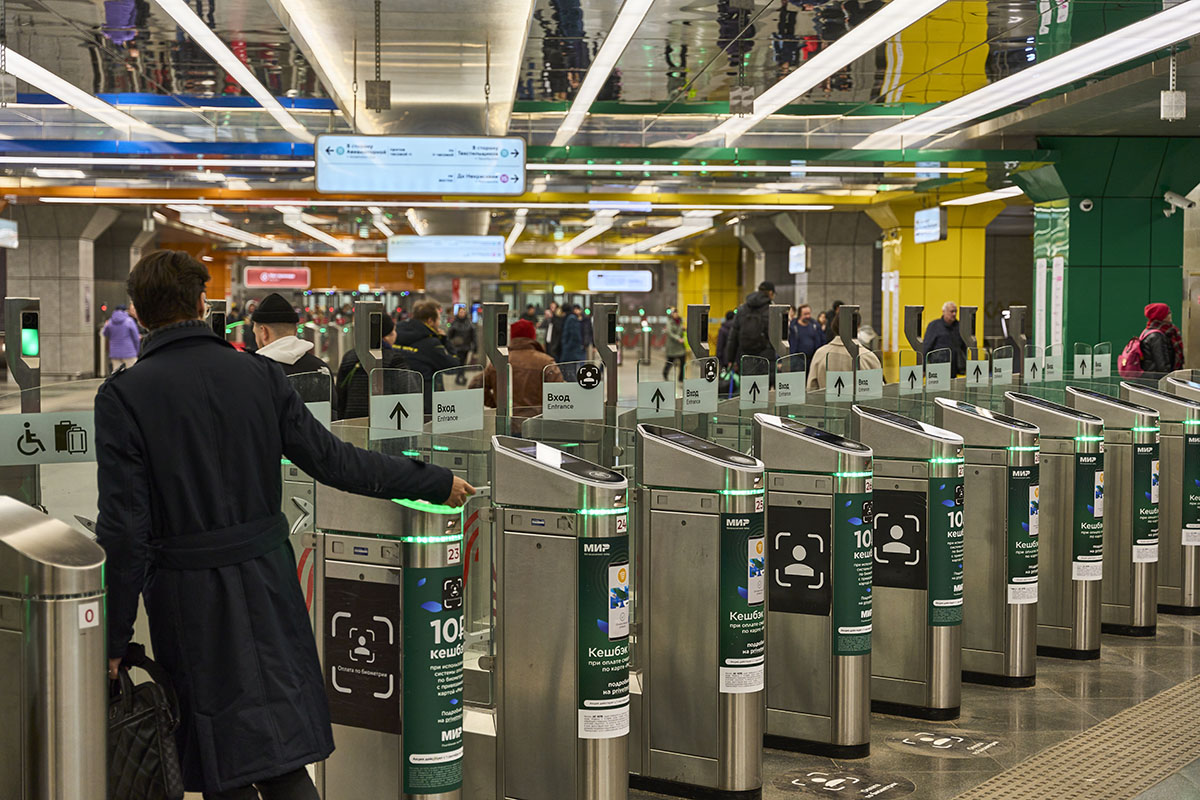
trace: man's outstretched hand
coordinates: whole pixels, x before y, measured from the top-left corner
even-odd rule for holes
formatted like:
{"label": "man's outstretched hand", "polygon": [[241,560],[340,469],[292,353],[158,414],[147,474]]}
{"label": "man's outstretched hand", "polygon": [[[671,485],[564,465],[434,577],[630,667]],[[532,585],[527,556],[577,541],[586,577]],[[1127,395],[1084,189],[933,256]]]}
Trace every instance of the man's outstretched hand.
{"label": "man's outstretched hand", "polygon": [[470,496],[476,494],[476,489],[460,477],[455,476],[453,480],[453,484],[451,492],[448,498],[445,502],[445,505],[456,508],[464,505]]}

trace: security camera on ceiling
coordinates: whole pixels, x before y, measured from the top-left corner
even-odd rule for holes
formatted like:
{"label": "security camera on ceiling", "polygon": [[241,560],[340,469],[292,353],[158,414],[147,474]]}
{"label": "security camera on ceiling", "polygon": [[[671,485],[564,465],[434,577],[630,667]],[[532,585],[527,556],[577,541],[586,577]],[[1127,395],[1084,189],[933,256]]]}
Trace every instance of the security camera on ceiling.
{"label": "security camera on ceiling", "polygon": [[1164,195],[1164,201],[1168,204],[1168,208],[1164,209],[1164,216],[1169,217],[1173,215],[1178,209],[1190,209],[1195,207],[1196,203],[1184,196],[1172,191],[1167,191]]}

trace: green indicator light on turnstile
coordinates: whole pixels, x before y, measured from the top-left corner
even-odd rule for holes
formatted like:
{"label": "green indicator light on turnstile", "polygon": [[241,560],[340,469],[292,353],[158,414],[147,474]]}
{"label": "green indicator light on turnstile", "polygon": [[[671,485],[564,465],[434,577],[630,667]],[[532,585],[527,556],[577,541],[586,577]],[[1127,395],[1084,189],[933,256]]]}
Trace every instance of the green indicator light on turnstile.
{"label": "green indicator light on turnstile", "polygon": [[961,464],[965,463],[965,459],[962,457],[937,457],[927,460],[932,464]]}
{"label": "green indicator light on turnstile", "polygon": [[[427,513],[442,514],[462,514],[464,509],[431,503],[419,500],[393,499],[395,503],[411,509]],[[422,537],[404,537],[404,541],[434,542],[441,541],[453,541],[461,539],[461,535],[454,536]]]}
{"label": "green indicator light on turnstile", "polygon": [[40,350],[39,330],[35,328],[23,328],[21,332],[21,352],[22,356],[31,357],[38,357]]}
{"label": "green indicator light on turnstile", "polygon": [[245,321],[243,320],[226,325],[225,330],[226,333],[232,332],[236,328],[245,325]]}
{"label": "green indicator light on turnstile", "polygon": [[[1074,437],[1074,441],[1085,442],[1102,442],[1105,440],[1105,436],[1096,435],[1082,435]],[[1200,419],[1195,422],[1200,423]]]}
{"label": "green indicator light on turnstile", "polygon": [[856,472],[842,472],[834,473],[834,477],[841,478],[870,478],[874,475],[872,471],[860,471]]}
{"label": "green indicator light on turnstile", "polygon": [[432,445],[432,449],[436,451],[449,451],[450,448],[448,446]]}
{"label": "green indicator light on turnstile", "polygon": [[1135,433],[1158,433],[1161,429],[1157,426],[1136,426],[1130,429]]}
{"label": "green indicator light on turnstile", "polygon": [[1196,425],[1200,425],[1200,419],[1193,419],[1191,420],[1184,420],[1183,423],[1185,425],[1190,425],[1194,426]]}
{"label": "green indicator light on turnstile", "polygon": [[1037,444],[1032,446],[1010,446],[1006,448],[1008,451],[1021,452],[1035,452],[1041,449]]}
{"label": "green indicator light on turnstile", "polygon": [[[460,542],[464,538],[460,535],[444,535],[442,536],[414,536],[400,537],[400,541],[404,543],[429,544],[433,544],[455,542]],[[462,509],[451,509],[452,512],[459,513]]]}
{"label": "green indicator light on turnstile", "polygon": [[281,458],[281,464],[284,465],[291,465],[292,463],[289,459],[285,458]]}
{"label": "green indicator light on turnstile", "polygon": [[327,330],[324,326],[319,329],[321,334],[323,334],[327,332]]}
{"label": "green indicator light on turnstile", "polygon": [[628,506],[624,506],[619,508],[597,509],[579,509],[577,513],[587,516],[613,516],[627,514],[629,510]]}
{"label": "green indicator light on turnstile", "polygon": [[569,448],[574,448],[579,446],[579,443],[561,443],[555,446],[559,447],[564,449]]}
{"label": "green indicator light on turnstile", "polygon": [[727,496],[752,496],[765,494],[765,489],[759,488],[757,489],[748,489],[734,490],[730,489],[724,490],[720,490],[719,494]]}
{"label": "green indicator light on turnstile", "polygon": [[419,458],[422,454],[417,450],[402,450],[402,455],[412,458]]}

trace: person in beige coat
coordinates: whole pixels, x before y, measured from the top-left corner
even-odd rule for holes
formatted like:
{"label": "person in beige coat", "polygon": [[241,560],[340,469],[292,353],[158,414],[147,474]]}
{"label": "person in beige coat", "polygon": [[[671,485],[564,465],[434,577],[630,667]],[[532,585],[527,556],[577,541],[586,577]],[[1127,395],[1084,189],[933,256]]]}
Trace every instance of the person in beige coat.
{"label": "person in beige coat", "polygon": [[[841,315],[834,316],[831,326],[833,340],[817,350],[809,366],[807,387],[808,391],[823,390],[826,385],[826,370],[850,372],[854,369],[854,361],[850,355],[840,337],[840,329]],[[876,354],[864,347],[860,347],[858,358],[858,369],[881,369],[881,362]],[[861,323],[861,315],[855,312],[853,320],[853,330],[857,331]]]}

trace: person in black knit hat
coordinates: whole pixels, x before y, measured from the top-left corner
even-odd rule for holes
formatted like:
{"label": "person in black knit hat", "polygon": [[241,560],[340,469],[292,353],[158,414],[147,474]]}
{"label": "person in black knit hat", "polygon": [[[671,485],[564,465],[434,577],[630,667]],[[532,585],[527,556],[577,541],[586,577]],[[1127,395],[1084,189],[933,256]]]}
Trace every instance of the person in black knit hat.
{"label": "person in black knit hat", "polygon": [[276,292],[265,297],[252,316],[253,331],[258,354],[279,363],[287,375],[314,372],[330,373],[328,365],[311,352],[314,346],[311,342],[300,339],[297,335],[299,320],[298,314],[288,301]]}
{"label": "person in black knit hat", "polygon": [[[369,416],[370,386],[367,373],[362,367],[356,351],[352,349],[345,354],[340,365],[335,382],[335,419],[360,418]],[[385,369],[402,369],[408,366],[401,352],[393,348],[396,341],[396,327],[389,314],[383,314],[382,319],[382,358],[380,366]]]}

